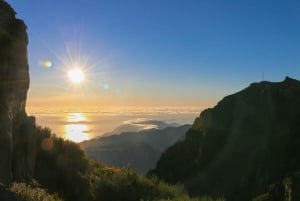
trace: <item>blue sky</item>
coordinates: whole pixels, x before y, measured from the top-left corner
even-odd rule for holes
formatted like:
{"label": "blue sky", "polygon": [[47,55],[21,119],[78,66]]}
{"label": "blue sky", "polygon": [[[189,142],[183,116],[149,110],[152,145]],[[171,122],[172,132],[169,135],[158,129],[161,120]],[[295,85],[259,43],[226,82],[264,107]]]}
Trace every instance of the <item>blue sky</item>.
{"label": "blue sky", "polygon": [[[31,79],[28,105],[66,105],[81,106],[87,104],[101,107],[114,106],[212,106],[224,96],[242,89],[251,83],[261,81],[263,72],[266,80],[281,81],[287,75],[300,80],[300,2],[295,0],[244,0],[205,0],[106,0],[72,1],[42,0],[10,0],[8,1],[28,26],[29,42],[29,59]],[[79,86],[73,86],[65,76],[72,62],[79,63],[85,70],[87,79]],[[54,64],[51,68],[43,68],[39,62],[49,60]]]}

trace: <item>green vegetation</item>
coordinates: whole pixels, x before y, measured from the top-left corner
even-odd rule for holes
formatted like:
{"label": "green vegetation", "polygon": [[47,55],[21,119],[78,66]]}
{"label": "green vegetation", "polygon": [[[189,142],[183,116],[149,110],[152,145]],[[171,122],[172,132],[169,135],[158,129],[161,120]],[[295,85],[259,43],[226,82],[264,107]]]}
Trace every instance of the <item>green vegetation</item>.
{"label": "green vegetation", "polygon": [[252,200],[255,201],[272,201],[273,200],[271,194],[270,193],[266,193],[262,195],[261,195],[254,199]]}
{"label": "green vegetation", "polygon": [[146,178],[142,176],[138,175],[128,168],[124,168],[120,169],[108,167],[91,161],[90,169],[89,173],[88,173],[92,188],[92,192],[94,196],[95,200],[101,200],[104,196],[106,201],[111,201],[120,200],[124,201],[139,200],[151,200],[170,199],[172,200],[176,198],[180,200],[190,200],[184,190],[182,186],[174,186],[165,183],[155,178]]}
{"label": "green vegetation", "polygon": [[[181,185],[170,185],[153,177],[149,178],[136,174],[129,168],[115,168],[106,166],[94,161],[88,160],[83,152],[77,144],[70,141],[66,141],[60,138],[55,137],[48,128],[44,128],[38,127],[36,131],[38,137],[37,144],[37,156],[35,178],[43,187],[53,194],[57,193],[64,201],[155,201],[213,201],[210,197],[196,198],[190,198]],[[52,197],[40,188],[34,188],[32,189],[24,184],[19,184],[12,189],[21,189],[16,191],[21,195],[25,194],[32,197],[32,200],[38,200],[33,197],[40,194],[45,196],[45,200],[60,200],[56,196]],[[22,199],[26,201],[31,199]]]}
{"label": "green vegetation", "polygon": [[52,134],[50,129],[46,128],[37,127],[37,155],[35,175],[35,179],[43,186],[47,188],[50,192],[57,193],[66,200],[74,201],[78,200],[82,201],[86,200],[90,200],[89,193],[89,186],[88,182],[84,176],[88,169],[88,159],[86,158],[84,153],[77,144],[70,141],[66,141],[61,138],[57,138]]}
{"label": "green vegetation", "polygon": [[45,190],[39,187],[37,187],[25,184],[26,183],[14,183],[11,188],[11,189],[16,195],[16,199],[17,197],[18,201],[63,201],[56,195],[51,195]]}

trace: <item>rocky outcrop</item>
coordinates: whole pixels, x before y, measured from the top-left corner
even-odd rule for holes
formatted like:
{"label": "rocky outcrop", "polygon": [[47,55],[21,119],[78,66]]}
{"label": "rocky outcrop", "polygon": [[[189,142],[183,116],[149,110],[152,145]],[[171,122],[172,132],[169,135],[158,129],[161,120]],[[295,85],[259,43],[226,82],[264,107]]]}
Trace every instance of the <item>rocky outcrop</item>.
{"label": "rocky outcrop", "polygon": [[169,148],[161,157],[152,173],[165,180],[173,183],[182,182],[191,193],[198,194],[206,194],[216,196],[224,196],[229,200],[249,200],[265,192],[272,183],[282,183],[286,178],[290,178],[290,183],[284,184],[290,194],[290,201],[300,200],[299,194],[300,190],[298,175],[300,168],[300,85],[299,81],[287,77],[284,81],[275,83],[266,81],[252,84],[247,88],[235,94],[226,97],[214,107],[203,111],[195,121],[193,126],[186,135],[185,141],[180,142]]}
{"label": "rocky outcrop", "polygon": [[24,169],[32,168],[32,164],[28,165],[31,162],[20,162],[18,157],[13,159],[13,156],[17,153],[13,150],[22,149],[22,155],[27,155],[24,160],[28,160],[28,152],[31,152],[29,148],[24,147],[20,148],[17,142],[22,141],[32,141],[30,134],[34,130],[28,131],[27,127],[31,124],[34,124],[32,118],[28,118],[25,109],[28,88],[30,83],[29,74],[29,68],[27,58],[27,48],[28,40],[26,30],[26,26],[23,21],[15,18],[15,11],[5,1],[0,0],[0,154],[1,158],[0,163],[0,182],[6,184],[10,184],[12,178],[24,178],[24,174],[20,175],[19,170]]}
{"label": "rocky outcrop", "polygon": [[13,175],[13,180],[18,181],[30,180],[34,175],[34,171],[36,159],[37,145],[37,139],[35,130],[36,126],[36,122],[35,117],[31,116],[23,119],[21,124],[16,127],[17,130],[13,132],[13,158],[12,162],[13,166],[12,169]]}

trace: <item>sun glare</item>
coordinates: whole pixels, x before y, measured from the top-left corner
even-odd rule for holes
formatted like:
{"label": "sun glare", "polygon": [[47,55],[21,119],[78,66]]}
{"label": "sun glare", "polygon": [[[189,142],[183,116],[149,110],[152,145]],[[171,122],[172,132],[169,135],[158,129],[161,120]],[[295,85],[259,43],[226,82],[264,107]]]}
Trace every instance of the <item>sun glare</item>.
{"label": "sun glare", "polygon": [[68,124],[64,125],[65,137],[66,139],[71,140],[75,142],[80,142],[86,140],[87,140],[91,137],[89,136],[91,128],[88,124],[84,123],[89,120],[88,119],[85,115],[84,113],[79,113],[73,112],[75,113],[67,113],[66,118],[67,123]]}
{"label": "sun glare", "polygon": [[69,70],[68,73],[68,77],[71,81],[72,83],[77,84],[82,83],[80,82],[84,81],[85,76],[83,71],[77,68],[75,69]]}
{"label": "sun glare", "polygon": [[88,126],[83,124],[68,124],[64,126],[66,135],[65,136],[66,139],[71,140],[75,142],[81,142],[89,139],[89,133],[88,135],[89,130]]}

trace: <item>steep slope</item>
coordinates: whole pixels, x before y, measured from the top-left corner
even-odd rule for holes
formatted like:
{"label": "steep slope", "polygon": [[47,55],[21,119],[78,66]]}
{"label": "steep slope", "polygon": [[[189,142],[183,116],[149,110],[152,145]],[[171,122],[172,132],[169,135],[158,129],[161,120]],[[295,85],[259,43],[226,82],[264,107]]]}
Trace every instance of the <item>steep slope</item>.
{"label": "steep slope", "polygon": [[300,151],[299,147],[300,141],[300,82],[287,77],[283,82],[274,83],[265,81],[252,84],[247,88],[235,94],[226,97],[217,104],[214,108],[203,111],[195,121],[193,127],[187,132],[185,140],[176,144],[163,153],[154,170],[149,173],[170,182],[183,182],[188,190],[195,194],[208,194],[218,196],[223,195],[229,200],[249,200],[267,190],[270,184],[278,182],[283,183],[289,179],[295,181],[291,188],[292,200],[299,200],[299,187],[297,183],[300,166]]}
{"label": "steep slope", "polygon": [[143,174],[155,167],[155,165],[161,154],[166,148],[172,145],[178,141],[178,140],[182,139],[187,130],[192,126],[186,124],[185,126],[175,127],[170,127],[163,129],[154,129],[146,130],[138,132],[133,132],[123,133],[119,135],[115,135],[91,140],[83,142],[80,145],[86,152],[89,157],[96,160],[106,164],[119,167],[123,167],[129,164],[135,171]]}
{"label": "steep slope", "polygon": [[27,58],[27,44],[28,42],[26,30],[26,26],[22,20],[15,18],[15,11],[5,1],[0,0],[0,154],[1,158],[0,163],[0,183],[9,184],[13,180],[23,180],[33,175],[35,151],[33,149],[35,142],[34,132],[32,132],[35,126],[35,121],[34,117],[27,117],[25,110],[27,95],[27,91],[29,87],[29,68]]}

